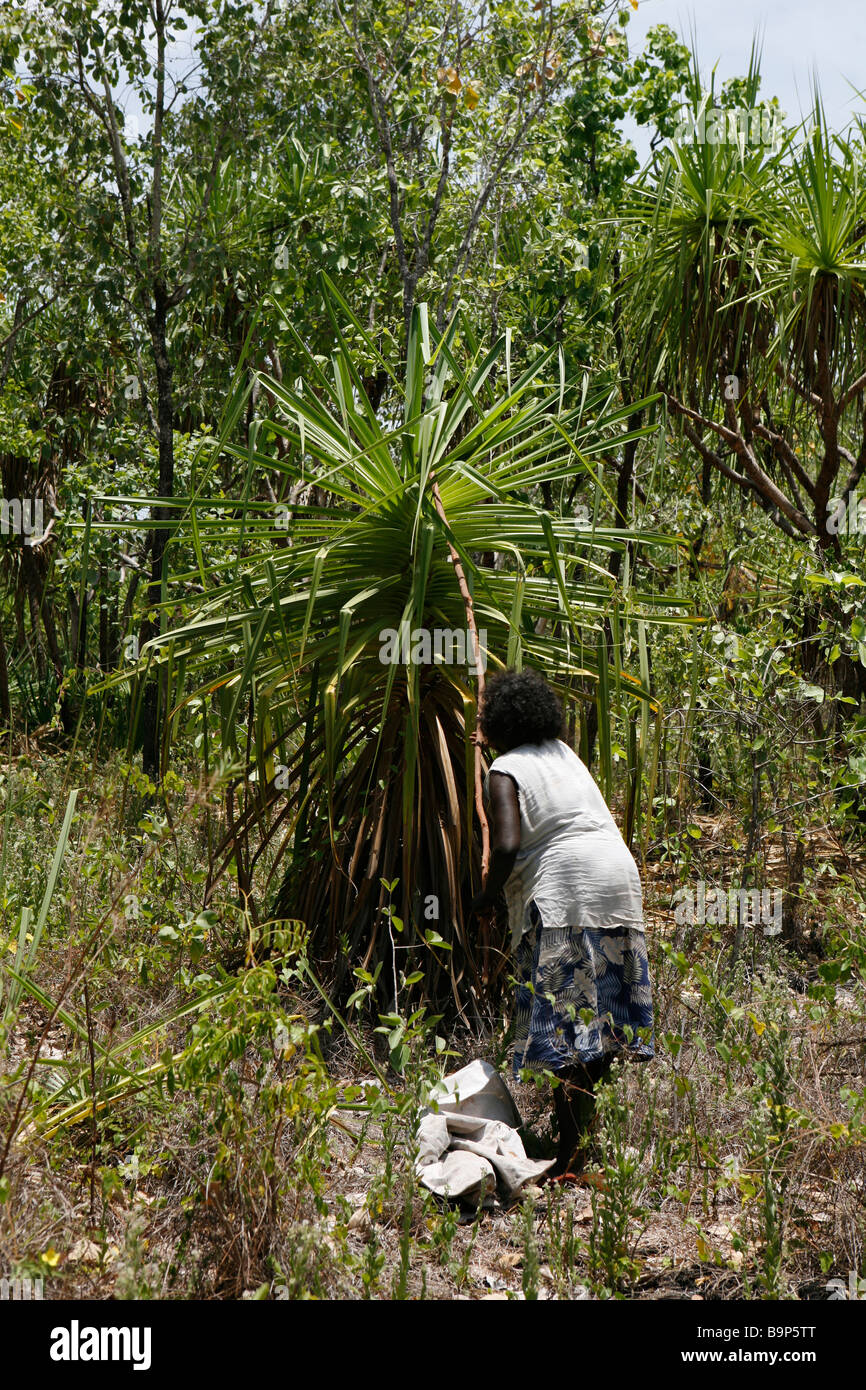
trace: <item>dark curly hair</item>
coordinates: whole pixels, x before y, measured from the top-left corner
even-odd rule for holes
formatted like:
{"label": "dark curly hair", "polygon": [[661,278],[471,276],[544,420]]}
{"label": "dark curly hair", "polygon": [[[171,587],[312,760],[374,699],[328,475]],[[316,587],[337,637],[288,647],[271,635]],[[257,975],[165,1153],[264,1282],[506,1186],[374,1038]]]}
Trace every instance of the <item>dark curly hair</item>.
{"label": "dark curly hair", "polygon": [[503,752],[525,743],[535,744],[560,737],[563,726],[563,710],[558,697],[540,674],[532,670],[508,670],[493,675],[488,681],[479,720],[484,739],[495,748]]}

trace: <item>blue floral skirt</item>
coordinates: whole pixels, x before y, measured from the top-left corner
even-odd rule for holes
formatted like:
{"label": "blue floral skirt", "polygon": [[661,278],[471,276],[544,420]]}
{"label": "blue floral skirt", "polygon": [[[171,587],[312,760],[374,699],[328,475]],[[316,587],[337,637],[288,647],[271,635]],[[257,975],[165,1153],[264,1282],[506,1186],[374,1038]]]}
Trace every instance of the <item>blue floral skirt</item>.
{"label": "blue floral skirt", "polygon": [[654,1057],[652,995],[644,931],[626,927],[597,930],[576,927],[561,929],[544,928],[534,902],[531,908],[532,927],[522,937],[515,955],[517,983],[513,1071],[516,1079],[522,1070],[558,1072],[574,1065],[620,1055],[643,1061]]}

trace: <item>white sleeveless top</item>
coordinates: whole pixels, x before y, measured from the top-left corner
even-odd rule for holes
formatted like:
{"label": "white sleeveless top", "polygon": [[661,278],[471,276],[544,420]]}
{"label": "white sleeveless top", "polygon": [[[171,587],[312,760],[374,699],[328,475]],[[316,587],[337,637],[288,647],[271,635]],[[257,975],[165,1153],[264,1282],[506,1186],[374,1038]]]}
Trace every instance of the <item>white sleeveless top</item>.
{"label": "white sleeveless top", "polygon": [[641,884],[637,866],[596,783],[578,756],[562,740],[549,740],[539,744],[524,744],[494,759],[489,771],[509,775],[517,786],[520,811],[521,846],[505,888],[513,947],[530,926],[530,906],[534,899],[544,928],[577,928],[610,929],[624,926],[644,930]]}

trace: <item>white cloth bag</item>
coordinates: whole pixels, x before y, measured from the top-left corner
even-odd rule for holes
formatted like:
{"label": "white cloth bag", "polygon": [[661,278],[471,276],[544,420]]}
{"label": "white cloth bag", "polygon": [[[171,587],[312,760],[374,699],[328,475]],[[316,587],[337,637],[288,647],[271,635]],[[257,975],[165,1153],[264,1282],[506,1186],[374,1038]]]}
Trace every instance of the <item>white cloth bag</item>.
{"label": "white cloth bag", "polygon": [[527,1157],[516,1128],[522,1122],[505,1082],[490,1064],[478,1059],[442,1080],[430,1094],[431,1108],[423,1113],[417,1132],[419,1147],[415,1170],[422,1184],[437,1195],[478,1205],[500,1189],[505,1197],[513,1198],[525,1184],[547,1170],[555,1160],[532,1160]]}

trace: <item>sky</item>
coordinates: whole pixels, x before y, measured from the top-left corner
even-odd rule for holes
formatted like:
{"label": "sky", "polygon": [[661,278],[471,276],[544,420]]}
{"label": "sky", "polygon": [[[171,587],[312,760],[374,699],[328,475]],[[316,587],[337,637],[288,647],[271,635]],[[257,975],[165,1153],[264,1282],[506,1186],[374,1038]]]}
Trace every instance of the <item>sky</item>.
{"label": "sky", "polygon": [[[866,98],[858,96],[858,91],[866,91],[866,0],[640,0],[637,12],[631,15],[628,31],[630,51],[639,51],[649,28],[658,23],[668,23],[690,49],[694,32],[702,71],[706,79],[716,63],[720,80],[746,74],[753,36],[762,41],[762,94],[767,97],[777,96],[790,122],[797,122],[810,106],[814,78],[817,73],[830,129],[843,130],[857,111],[866,115]],[[634,144],[642,163],[648,155],[652,131],[624,121],[623,132]],[[171,66],[176,75],[187,70],[190,63],[189,35],[176,45]],[[141,119],[136,100],[127,98],[123,103],[134,123]]]}
{"label": "sky", "polygon": [[[830,129],[844,129],[856,111],[866,114],[866,102],[856,91],[866,91],[866,0],[642,0],[627,29],[632,53],[641,47],[647,30],[657,23],[668,23],[690,48],[693,31],[696,35],[699,61],[706,77],[716,63],[720,80],[746,73],[752,40],[756,33],[762,41],[762,96],[777,97],[790,122],[799,120],[809,107],[814,76],[818,76]],[[643,159],[647,154],[649,135],[628,124],[624,128]]]}

